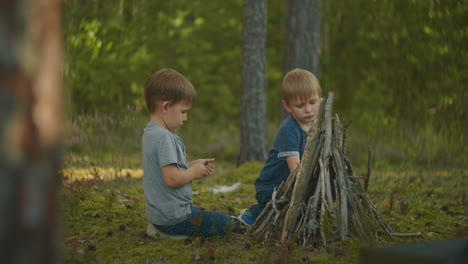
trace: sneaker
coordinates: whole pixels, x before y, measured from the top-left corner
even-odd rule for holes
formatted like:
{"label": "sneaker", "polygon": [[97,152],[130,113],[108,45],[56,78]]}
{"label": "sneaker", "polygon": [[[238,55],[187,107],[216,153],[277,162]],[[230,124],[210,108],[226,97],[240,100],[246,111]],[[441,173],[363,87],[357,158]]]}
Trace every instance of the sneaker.
{"label": "sneaker", "polygon": [[236,233],[243,233],[247,230],[247,226],[239,220],[237,216],[231,216],[231,220],[232,226],[230,230],[231,232]]}
{"label": "sneaker", "polygon": [[246,209],[242,209],[239,216],[237,217],[239,221],[248,226],[249,226],[253,225],[257,217],[258,216],[254,214],[253,211],[256,206],[255,205],[251,205]]}
{"label": "sneaker", "polygon": [[[188,236],[186,235],[172,235],[164,233],[156,229],[152,223],[149,223],[147,227],[146,234],[151,237],[156,238],[160,237],[164,238],[168,238],[176,240],[184,240],[188,238]],[[158,235],[159,233],[159,237]]]}
{"label": "sneaker", "polygon": [[152,225],[154,224],[149,223],[146,230],[146,234],[151,237],[156,238],[158,237],[158,233],[157,229]]}

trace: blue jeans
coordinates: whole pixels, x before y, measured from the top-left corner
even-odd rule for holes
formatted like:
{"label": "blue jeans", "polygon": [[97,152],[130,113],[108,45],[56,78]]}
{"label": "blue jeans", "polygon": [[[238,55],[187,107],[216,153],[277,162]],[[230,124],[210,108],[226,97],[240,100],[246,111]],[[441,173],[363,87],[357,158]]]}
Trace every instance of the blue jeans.
{"label": "blue jeans", "polygon": [[255,220],[258,216],[259,216],[266,206],[271,199],[272,197],[273,190],[268,190],[266,191],[257,192],[256,195],[256,199],[258,203],[255,205],[251,205],[250,204],[249,209],[252,213]]}
{"label": "blue jeans", "polygon": [[261,213],[266,206],[268,202],[272,199],[273,190],[270,190],[266,191],[256,192],[256,199],[258,202],[257,206],[256,211],[257,216]]}
{"label": "blue jeans", "polygon": [[223,235],[232,228],[233,224],[233,220],[226,214],[217,212],[207,212],[193,206],[191,206],[191,215],[189,215],[187,219],[180,223],[173,225],[166,225],[162,226],[153,224],[157,229],[164,233],[172,235],[177,235],[200,236],[206,237],[219,235]]}

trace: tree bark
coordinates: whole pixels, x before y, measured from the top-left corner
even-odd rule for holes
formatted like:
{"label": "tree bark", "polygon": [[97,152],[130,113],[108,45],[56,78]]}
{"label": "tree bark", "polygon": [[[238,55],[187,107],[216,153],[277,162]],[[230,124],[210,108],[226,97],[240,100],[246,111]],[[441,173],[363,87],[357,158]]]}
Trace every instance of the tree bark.
{"label": "tree bark", "polygon": [[[300,68],[311,71],[320,80],[320,33],[321,23],[320,0],[287,0],[286,26],[284,50],[283,75],[296,68]],[[280,118],[284,119],[288,113],[281,107]]]}
{"label": "tree bark", "polygon": [[238,164],[241,164],[248,161],[263,161],[267,159],[266,126],[266,58],[266,10],[267,0],[245,0],[244,5],[243,53],[242,70],[242,83],[243,89],[242,96],[241,147]]}
{"label": "tree bark", "polygon": [[311,71],[319,79],[320,71],[320,28],[321,24],[320,11],[320,0],[288,0],[286,26],[287,30],[286,35],[284,70],[285,73],[296,68],[302,68]]}

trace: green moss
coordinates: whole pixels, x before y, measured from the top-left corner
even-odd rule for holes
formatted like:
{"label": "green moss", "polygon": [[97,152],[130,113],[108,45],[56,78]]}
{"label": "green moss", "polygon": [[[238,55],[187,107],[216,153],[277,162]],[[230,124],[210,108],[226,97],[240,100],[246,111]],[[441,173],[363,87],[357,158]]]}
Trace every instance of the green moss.
{"label": "green moss", "polygon": [[261,162],[249,162],[241,165],[235,169],[231,171],[229,171],[219,176],[219,180],[224,181],[227,183],[231,183],[240,182],[243,184],[253,184],[264,164]]}
{"label": "green moss", "polygon": [[[264,244],[255,241],[247,235],[231,234],[225,237],[213,238],[195,238],[185,241],[176,241],[162,238],[154,239],[145,235],[146,225],[142,178],[122,178],[84,187],[78,195],[65,186],[61,194],[65,244],[63,258],[68,263],[270,263],[274,261],[286,259],[291,263],[359,263],[360,249],[368,246],[397,244],[421,241],[453,239],[461,229],[467,225],[468,203],[463,199],[468,171],[404,171],[396,172],[374,171],[369,187],[369,198],[377,207],[387,222],[398,233],[421,232],[423,236],[405,238],[401,237],[390,238],[380,230],[378,241],[365,241],[352,238],[330,244],[327,248],[319,247],[305,246],[292,242],[287,248],[276,241]],[[255,191],[253,183],[264,164],[257,162],[243,164],[237,168],[224,169],[219,173],[202,181],[194,183],[194,203],[202,208],[235,214],[248,205],[255,202]],[[228,185],[241,181],[241,186],[234,191],[222,194],[215,194],[209,189],[217,185]],[[390,210],[391,196],[395,191],[393,205]]]}

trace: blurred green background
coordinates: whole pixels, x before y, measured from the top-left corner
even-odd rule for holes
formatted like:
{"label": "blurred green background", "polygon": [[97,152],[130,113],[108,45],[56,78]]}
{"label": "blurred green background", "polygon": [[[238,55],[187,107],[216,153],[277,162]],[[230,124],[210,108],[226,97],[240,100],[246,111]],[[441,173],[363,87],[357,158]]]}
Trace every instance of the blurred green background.
{"label": "blurred green background", "polygon": [[[189,120],[179,131],[187,147],[189,158],[215,157],[219,161],[235,164],[240,147],[242,27],[242,0],[216,1],[93,0],[83,1],[63,0],[63,25],[66,57],[64,73],[66,84],[68,112],[67,129],[67,157],[70,161],[109,159],[123,167],[140,166],[141,134],[148,118],[143,99],[143,85],[152,73],[162,68],[174,68],[189,78],[198,91],[198,101],[189,114]],[[373,166],[380,168],[421,166],[427,168],[466,167],[467,160],[468,92],[468,0],[329,0],[321,2],[321,66],[320,79],[325,98],[330,90],[335,94],[334,109],[343,124],[353,121],[348,130],[348,152],[355,166],[366,166],[368,144],[374,145]],[[272,0],[268,2],[267,23],[267,80],[268,138],[270,145],[280,122],[280,86],[282,77],[285,0]]]}

